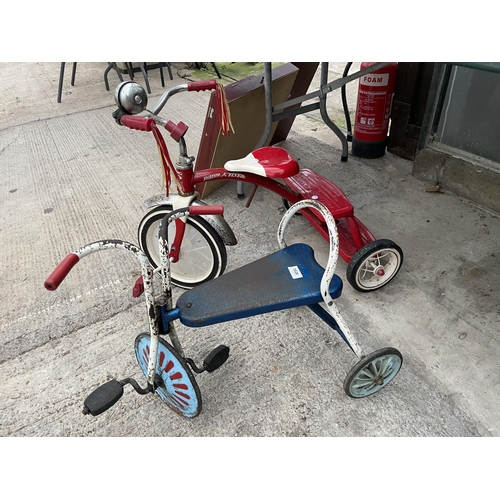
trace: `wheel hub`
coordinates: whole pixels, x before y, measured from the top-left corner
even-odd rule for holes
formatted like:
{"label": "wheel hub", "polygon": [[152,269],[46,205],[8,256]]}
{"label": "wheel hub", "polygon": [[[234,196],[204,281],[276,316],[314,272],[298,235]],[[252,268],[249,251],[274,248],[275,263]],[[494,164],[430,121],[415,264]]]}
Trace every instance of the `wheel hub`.
{"label": "wheel hub", "polygon": [[377,254],[370,259],[370,263],[369,265],[371,266],[373,275],[381,277],[385,276],[386,272],[385,267],[381,262],[381,254]]}

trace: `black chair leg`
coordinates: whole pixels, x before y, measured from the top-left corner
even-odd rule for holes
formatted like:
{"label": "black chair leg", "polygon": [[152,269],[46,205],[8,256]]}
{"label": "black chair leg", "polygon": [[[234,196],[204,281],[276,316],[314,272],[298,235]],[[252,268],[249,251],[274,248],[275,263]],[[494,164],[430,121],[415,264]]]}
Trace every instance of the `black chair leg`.
{"label": "black chair leg", "polygon": [[[59,103],[61,103],[62,95],[62,91],[64,78],[65,66],[65,62],[62,62],[60,68],[60,75],[58,88],[57,101]],[[76,68],[77,64],[75,61],[72,68],[71,85],[74,86],[76,73]]]}
{"label": "black chair leg", "polygon": [[109,91],[109,86],[108,77],[107,77],[109,72],[112,68],[112,63],[108,62],[108,65],[104,73],[104,81],[106,90]]}
{"label": "black chair leg", "polygon": [[173,80],[173,77],[170,63],[168,62],[164,63],[166,64],[169,74],[170,78],[170,80]]}
{"label": "black chair leg", "polygon": [[152,93],[151,92],[148,76],[143,63],[138,63],[141,71],[144,78],[148,94]]}
{"label": "black chair leg", "polygon": [[77,64],[75,61],[73,64],[72,71],[71,84],[73,87],[75,82],[76,70]]}
{"label": "black chair leg", "polygon": [[125,65],[129,76],[131,80],[134,80],[134,73],[132,63],[130,63],[126,62]]}
{"label": "black chair leg", "polygon": [[164,81],[163,67],[163,63],[161,62],[159,62],[159,68],[161,80],[161,84],[163,88],[165,86]]}
{"label": "black chair leg", "polygon": [[104,79],[106,90],[108,91],[110,90],[109,86],[108,77],[108,73],[113,69],[115,70],[119,78],[120,82],[124,81],[120,72],[116,66],[116,62],[109,62],[107,67],[104,73]]}
{"label": "black chair leg", "polygon": [[212,65],[219,79],[221,79],[221,75],[215,63],[213,62],[211,62]]}
{"label": "black chair leg", "polygon": [[64,62],[61,62],[60,70],[60,74],[58,90],[57,101],[59,103],[61,103],[62,89],[64,76],[65,64]]}

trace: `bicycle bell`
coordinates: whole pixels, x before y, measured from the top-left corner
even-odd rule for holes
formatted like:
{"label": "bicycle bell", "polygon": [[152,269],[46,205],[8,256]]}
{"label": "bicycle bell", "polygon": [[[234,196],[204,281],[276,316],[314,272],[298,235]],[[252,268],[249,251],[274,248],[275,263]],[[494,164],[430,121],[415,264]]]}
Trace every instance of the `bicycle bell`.
{"label": "bicycle bell", "polygon": [[148,98],[146,92],[142,86],[132,81],[124,81],[117,86],[114,96],[116,104],[120,107],[121,110],[128,114],[136,115],[140,113],[146,109],[148,101]]}

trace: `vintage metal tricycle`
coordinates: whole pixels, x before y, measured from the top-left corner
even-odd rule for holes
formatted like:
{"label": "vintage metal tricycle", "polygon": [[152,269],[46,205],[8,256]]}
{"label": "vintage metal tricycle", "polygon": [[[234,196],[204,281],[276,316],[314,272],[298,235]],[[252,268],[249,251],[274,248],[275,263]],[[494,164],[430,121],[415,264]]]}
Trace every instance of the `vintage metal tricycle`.
{"label": "vintage metal tricycle", "polygon": [[[141,249],[135,245],[121,240],[103,240],[85,246],[67,256],[56,268],[45,282],[47,290],[55,290],[73,267],[81,258],[100,250],[119,248],[132,252],[140,261],[150,332],[139,335],[135,341],[135,354],[147,381],[145,388],[132,378],[108,381],[96,389],[84,402],[84,413],[96,416],[107,410],[121,398],[124,386],[130,383],[139,394],[157,393],[172,410],[188,418],[198,416],[202,406],[201,394],[193,373],[211,372],[217,369],[229,358],[229,347],[221,344],[206,357],[200,369],[191,358],[186,357],[175,329],[175,322],[179,321],[189,327],[201,327],[258,315],[265,321],[265,313],[303,306],[307,306],[340,335],[359,360],[344,379],[344,390],[350,397],[359,398],[371,395],[387,385],[397,374],[402,364],[402,354],[395,348],[382,348],[364,357],[362,349],[342,318],[334,302],[342,293],[342,280],[334,273],[338,257],[338,236],[335,219],[322,203],[312,200],[301,200],[288,209],[281,220],[278,230],[279,250],[261,259],[184,292],[173,306],[168,237],[168,224],[183,217],[215,213],[222,215],[223,207],[190,206],[173,211],[163,217],[159,231],[160,267],[155,271]],[[313,250],[309,245],[298,243],[287,246],[284,239],[285,228],[294,213],[306,209],[312,209],[320,213],[327,227],[329,236],[329,256],[325,269],[316,262]],[[161,273],[161,291],[155,294],[153,276],[155,272]]]}

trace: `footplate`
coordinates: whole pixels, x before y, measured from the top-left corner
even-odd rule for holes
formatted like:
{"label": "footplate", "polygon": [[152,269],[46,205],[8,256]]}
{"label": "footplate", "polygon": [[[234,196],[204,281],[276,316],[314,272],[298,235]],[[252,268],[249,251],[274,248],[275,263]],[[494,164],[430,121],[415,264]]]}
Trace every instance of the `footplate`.
{"label": "footplate", "polygon": [[[284,179],[285,183],[296,192],[300,193],[304,199],[311,199],[316,200],[324,204],[330,211],[335,219],[339,219],[354,216],[353,206],[338,186],[323,177],[312,171],[307,169],[303,169],[296,175],[290,178]],[[322,219],[318,211],[318,217]]]}
{"label": "footplate", "polygon": [[[344,261],[349,262],[357,251],[368,243],[376,239],[373,235],[354,215],[354,210],[352,205],[340,188],[330,181],[307,169],[303,169],[297,175],[284,180],[289,187],[300,194],[305,199],[313,199],[322,203],[329,209],[336,221],[339,240],[339,254]],[[303,214],[325,239],[329,239],[328,231],[323,217],[316,209],[305,209]]]}

